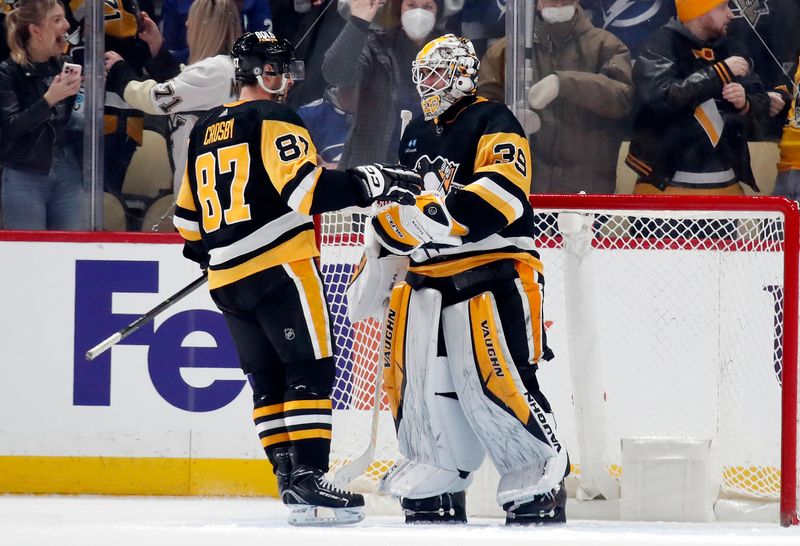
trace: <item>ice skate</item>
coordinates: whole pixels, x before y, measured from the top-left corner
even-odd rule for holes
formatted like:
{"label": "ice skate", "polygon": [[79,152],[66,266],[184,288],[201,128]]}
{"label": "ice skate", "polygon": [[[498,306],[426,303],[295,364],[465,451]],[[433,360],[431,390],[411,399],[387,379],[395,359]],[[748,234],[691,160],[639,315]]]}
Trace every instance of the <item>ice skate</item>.
{"label": "ice skate", "polygon": [[454,493],[447,493],[422,499],[414,499],[402,498],[401,504],[405,517],[405,522],[409,524],[448,524],[467,523],[465,504],[465,491]]}
{"label": "ice skate", "polygon": [[301,467],[293,470],[291,477],[291,485],[283,491],[282,501],[290,510],[288,522],[293,525],[302,526],[325,525],[338,525],[356,523],[364,520],[364,499],[362,495],[349,492],[338,488],[324,478],[324,472],[320,469],[316,469],[308,467]]}
{"label": "ice skate", "polygon": [[519,504],[509,503],[503,506],[506,511],[506,525],[542,525],[566,523],[566,516],[565,509],[567,496],[563,481],[551,491],[544,494],[535,496],[533,500]]}

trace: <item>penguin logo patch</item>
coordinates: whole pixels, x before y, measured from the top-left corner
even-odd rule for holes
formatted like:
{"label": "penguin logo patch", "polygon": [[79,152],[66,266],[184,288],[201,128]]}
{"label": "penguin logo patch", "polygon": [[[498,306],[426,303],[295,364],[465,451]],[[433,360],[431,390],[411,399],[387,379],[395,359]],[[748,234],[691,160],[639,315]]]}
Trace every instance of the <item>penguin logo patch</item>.
{"label": "penguin logo patch", "polygon": [[458,169],[460,165],[454,162],[440,156],[432,159],[427,155],[423,155],[417,161],[414,169],[423,175],[424,189],[430,191],[447,191],[454,180]]}

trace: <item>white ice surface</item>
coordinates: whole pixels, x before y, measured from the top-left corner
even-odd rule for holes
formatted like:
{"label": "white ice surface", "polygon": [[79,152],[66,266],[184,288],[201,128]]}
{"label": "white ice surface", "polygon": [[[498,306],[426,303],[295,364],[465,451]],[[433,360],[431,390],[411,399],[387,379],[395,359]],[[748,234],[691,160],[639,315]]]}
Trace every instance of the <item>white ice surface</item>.
{"label": "white ice surface", "polygon": [[214,498],[48,496],[8,496],[0,496],[0,546],[223,546],[255,545],[262,546],[378,546],[411,545],[459,546],[504,544],[549,545],[759,545],[800,545],[800,529],[763,524],[696,524],[571,521],[566,525],[553,528],[505,528],[500,520],[485,519],[471,521],[467,526],[405,526],[399,517],[369,517],[359,525],[333,528],[298,528],[287,525],[285,508],[275,499]]}

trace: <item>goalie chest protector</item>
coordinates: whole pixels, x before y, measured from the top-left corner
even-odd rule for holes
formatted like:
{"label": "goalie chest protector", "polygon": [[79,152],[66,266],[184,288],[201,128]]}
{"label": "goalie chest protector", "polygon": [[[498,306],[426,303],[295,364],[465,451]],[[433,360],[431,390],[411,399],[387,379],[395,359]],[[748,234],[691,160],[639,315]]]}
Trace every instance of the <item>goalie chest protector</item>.
{"label": "goalie chest protector", "polygon": [[415,169],[423,178],[425,190],[438,191],[445,195],[448,207],[456,220],[469,228],[471,237],[465,238],[465,245],[456,248],[440,250],[436,257],[425,259],[413,254],[411,267],[424,262],[429,264],[447,261],[471,255],[499,252],[528,254],[519,258],[530,262],[540,271],[539,257],[533,248],[533,211],[528,200],[530,188],[530,149],[522,127],[504,103],[471,97],[454,104],[441,118],[426,122],[420,118],[409,125],[401,140],[399,157],[402,164]]}

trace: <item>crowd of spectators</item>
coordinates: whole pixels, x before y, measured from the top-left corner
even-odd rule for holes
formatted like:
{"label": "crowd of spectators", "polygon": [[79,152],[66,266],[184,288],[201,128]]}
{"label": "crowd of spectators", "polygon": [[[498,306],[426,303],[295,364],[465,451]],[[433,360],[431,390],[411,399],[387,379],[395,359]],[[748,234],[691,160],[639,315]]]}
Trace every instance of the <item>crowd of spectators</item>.
{"label": "crowd of spectators", "polygon": [[[751,167],[748,144],[771,141],[780,151],[777,180],[759,180],[762,189],[797,200],[800,193],[800,111],[797,102],[800,3],[793,0],[661,0],[633,2],[610,0],[537,0],[531,36],[525,38],[526,63],[513,71],[527,82],[524,102],[511,105],[529,136],[533,157],[531,193],[739,193],[760,191]],[[143,229],[141,199],[152,200],[178,188],[185,162],[184,144],[198,115],[210,107],[237,99],[229,47],[243,31],[269,30],[293,42],[306,67],[306,79],[295,83],[288,96],[314,138],[321,165],[343,169],[368,162],[396,162],[400,134],[407,120],[422,115],[411,77],[411,63],[423,43],[448,32],[471,38],[482,60],[478,95],[503,102],[506,88],[506,0],[118,0],[105,2],[106,90],[104,125],[104,191],[124,205],[127,230]],[[63,72],[64,63],[83,64],[85,0],[4,0],[1,11],[0,68],[0,210],[3,229],[90,229],[87,212],[92,196],[81,172],[84,88],[79,74]],[[148,131],[164,136],[150,145],[166,147],[173,179],[152,181],[155,191],[145,196],[131,193],[126,181],[149,173],[128,170]],[[635,184],[622,188],[619,173],[628,167]]]}

